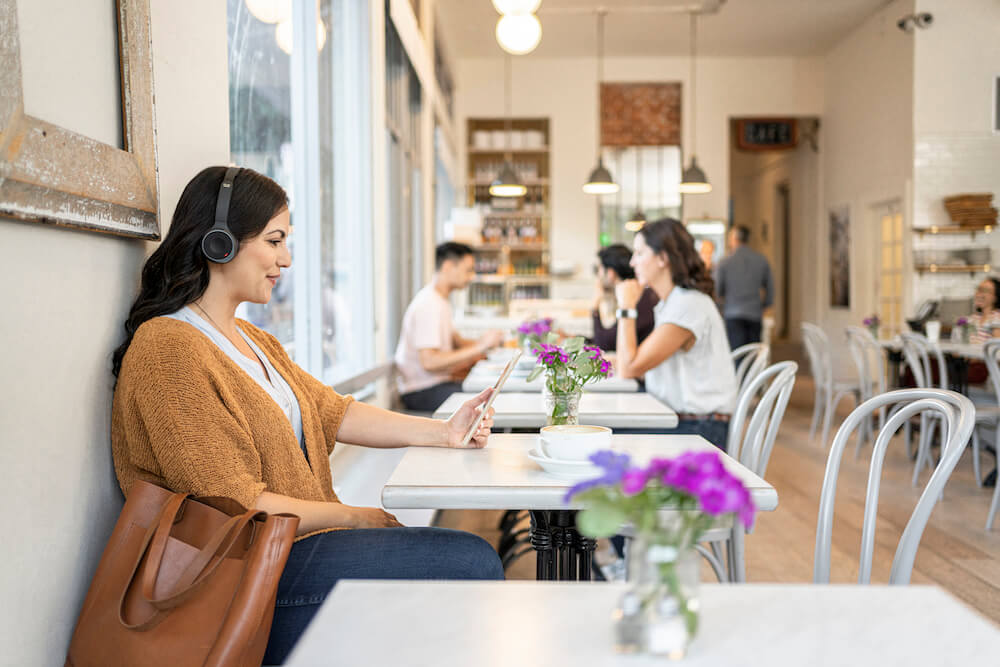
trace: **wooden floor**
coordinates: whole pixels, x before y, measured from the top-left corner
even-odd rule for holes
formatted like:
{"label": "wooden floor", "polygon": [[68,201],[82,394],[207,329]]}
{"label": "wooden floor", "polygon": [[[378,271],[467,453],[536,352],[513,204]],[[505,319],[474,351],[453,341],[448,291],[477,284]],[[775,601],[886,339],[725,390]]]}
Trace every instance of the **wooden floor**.
{"label": "wooden floor", "polygon": [[[820,490],[826,463],[827,449],[808,439],[812,405],[812,385],[809,377],[799,377],[765,477],[778,491],[779,505],[776,511],[760,513],[755,530],[746,541],[747,576],[749,582],[811,582],[814,544]],[[993,489],[975,487],[969,448],[946,487],[944,498],[936,507],[925,532],[916,559],[912,583],[939,585],[1000,625],[1000,520],[989,535],[983,529]],[[872,581],[879,583],[887,582],[895,546],[922,487],[911,487],[912,465],[901,443],[894,442],[888,453],[882,479]],[[853,439],[842,464],[835,513],[831,576],[833,582],[856,582],[862,517],[870,447],[855,461]],[[475,511],[445,511],[439,516],[438,525],[466,530],[480,535],[495,545],[498,539],[497,522],[501,512]],[[534,579],[535,562],[531,553],[508,569],[509,579]],[[993,467],[993,457],[984,453],[984,473]],[[848,401],[844,401],[840,420],[849,412]],[[703,577],[709,581],[712,573],[706,566]]]}

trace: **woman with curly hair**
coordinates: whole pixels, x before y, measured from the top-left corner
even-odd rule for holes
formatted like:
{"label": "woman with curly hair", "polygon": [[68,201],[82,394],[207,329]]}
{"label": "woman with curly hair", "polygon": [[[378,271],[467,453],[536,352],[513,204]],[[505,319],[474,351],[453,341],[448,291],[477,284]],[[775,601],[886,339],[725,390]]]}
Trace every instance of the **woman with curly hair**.
{"label": "woman with curly hair", "polygon": [[[679,425],[670,432],[701,435],[725,451],[730,416],[736,404],[737,386],[724,324],[712,296],[713,281],[695,249],[693,239],[680,221],[666,218],[645,225],[635,236],[631,263],[637,279],[621,281],[616,287],[619,312],[616,371],[623,378],[645,378],[646,390],[678,413]],[[636,335],[635,309],[644,287],[652,288],[660,300],[654,309],[654,330],[639,346]]]}

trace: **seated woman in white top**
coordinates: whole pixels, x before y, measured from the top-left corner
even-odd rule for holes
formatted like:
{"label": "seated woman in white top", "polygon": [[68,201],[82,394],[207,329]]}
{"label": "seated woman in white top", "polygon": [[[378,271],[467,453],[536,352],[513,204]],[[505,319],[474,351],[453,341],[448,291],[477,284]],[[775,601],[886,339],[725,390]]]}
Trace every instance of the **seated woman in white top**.
{"label": "seated woman in white top", "polygon": [[[646,390],[678,413],[679,425],[670,432],[701,435],[721,449],[725,449],[730,417],[737,399],[737,385],[724,323],[712,297],[713,281],[695,249],[692,237],[679,221],[666,218],[645,225],[635,236],[631,263],[637,279],[622,281],[616,287],[619,312],[616,370],[619,376],[627,378],[645,377]],[[660,299],[654,310],[654,330],[641,344],[637,345],[634,312],[644,287],[651,287]]]}

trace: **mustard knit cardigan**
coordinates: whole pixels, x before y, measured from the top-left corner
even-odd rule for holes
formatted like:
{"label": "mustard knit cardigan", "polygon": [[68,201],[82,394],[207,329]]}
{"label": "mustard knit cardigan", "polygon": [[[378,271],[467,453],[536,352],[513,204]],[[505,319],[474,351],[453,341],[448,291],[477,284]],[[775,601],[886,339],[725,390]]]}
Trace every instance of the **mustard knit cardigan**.
{"label": "mustard knit cardigan", "polygon": [[117,478],[126,496],[134,480],[141,479],[182,493],[232,498],[248,509],[263,490],[306,500],[335,501],[329,462],[339,428],[352,398],[341,396],[297,366],[274,337],[240,319],[237,324],[259,346],[292,389],[299,402],[307,460],[283,411],[246,372],[237,366],[212,340],[189,323],[159,316],[140,325],[123,360],[112,406],[112,449]]}

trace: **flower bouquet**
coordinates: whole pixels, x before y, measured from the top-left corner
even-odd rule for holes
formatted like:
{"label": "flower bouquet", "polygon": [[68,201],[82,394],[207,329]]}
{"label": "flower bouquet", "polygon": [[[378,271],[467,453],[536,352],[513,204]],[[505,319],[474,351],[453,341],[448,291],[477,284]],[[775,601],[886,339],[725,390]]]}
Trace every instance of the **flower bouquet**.
{"label": "flower bouquet", "polygon": [[533,352],[538,344],[544,341],[552,329],[553,320],[550,317],[537,320],[524,322],[518,327],[517,332],[519,345],[523,348],[526,347]]}
{"label": "flower bouquet", "polygon": [[875,314],[863,320],[863,325],[868,328],[873,337],[877,340],[878,338],[878,331],[881,323],[877,314]]}
{"label": "flower bouquet", "polygon": [[726,470],[718,452],[685,452],[673,458],[653,458],[646,467],[632,465],[628,455],[606,450],[593,455],[590,460],[604,471],[600,477],[578,483],[567,494],[566,499],[574,498],[585,506],[576,518],[579,532],[594,538],[611,536],[621,531],[623,526],[632,525],[636,537],[629,546],[629,581],[632,585],[626,596],[632,596],[631,613],[638,618],[644,628],[642,643],[648,652],[681,656],[697,632],[699,611],[697,596],[699,561],[694,547],[699,539],[721,517],[732,516],[748,529],[754,523],[755,507],[749,492],[740,480]]}
{"label": "flower bouquet", "polygon": [[961,342],[965,343],[969,343],[972,335],[976,331],[976,326],[966,317],[959,317],[956,321],[955,326],[961,333]]}
{"label": "flower bouquet", "polygon": [[527,378],[529,383],[545,372],[546,378],[543,393],[548,425],[561,424],[578,424],[579,401],[584,385],[608,377],[611,373],[611,363],[603,358],[600,348],[585,345],[582,337],[569,338],[560,346],[554,343],[554,334],[547,337],[548,342],[540,342],[533,346],[537,356],[536,365]]}

